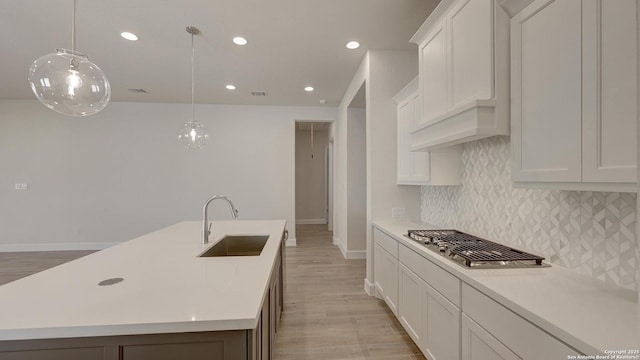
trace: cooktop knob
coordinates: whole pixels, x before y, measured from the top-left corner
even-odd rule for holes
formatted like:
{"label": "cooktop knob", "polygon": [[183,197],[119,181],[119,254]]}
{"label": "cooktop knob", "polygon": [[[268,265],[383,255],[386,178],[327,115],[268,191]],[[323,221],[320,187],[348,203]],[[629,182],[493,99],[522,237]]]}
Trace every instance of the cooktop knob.
{"label": "cooktop knob", "polygon": [[441,252],[445,252],[447,250],[447,246],[444,244],[440,244],[439,247],[439,251]]}

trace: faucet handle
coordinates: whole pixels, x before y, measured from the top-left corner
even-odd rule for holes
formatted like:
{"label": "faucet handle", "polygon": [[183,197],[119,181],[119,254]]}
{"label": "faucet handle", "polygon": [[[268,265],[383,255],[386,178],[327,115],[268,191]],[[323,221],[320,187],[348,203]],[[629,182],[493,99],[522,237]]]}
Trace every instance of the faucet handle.
{"label": "faucet handle", "polygon": [[207,233],[210,234],[210,230],[212,225],[212,222],[209,222],[209,227],[208,225]]}
{"label": "faucet handle", "polygon": [[238,216],[238,210],[236,209],[234,209],[234,218],[237,218]]}

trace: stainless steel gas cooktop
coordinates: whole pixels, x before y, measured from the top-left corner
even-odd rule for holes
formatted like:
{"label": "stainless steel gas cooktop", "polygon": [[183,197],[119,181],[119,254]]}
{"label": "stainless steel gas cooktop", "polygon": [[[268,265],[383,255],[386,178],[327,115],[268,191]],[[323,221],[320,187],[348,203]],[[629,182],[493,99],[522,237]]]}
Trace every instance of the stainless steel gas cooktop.
{"label": "stainless steel gas cooktop", "polygon": [[421,244],[427,248],[451,260],[464,267],[471,268],[498,268],[546,267],[551,266],[543,262],[544,257],[535,255],[484,239],[455,230],[409,230],[406,236],[411,239]]}

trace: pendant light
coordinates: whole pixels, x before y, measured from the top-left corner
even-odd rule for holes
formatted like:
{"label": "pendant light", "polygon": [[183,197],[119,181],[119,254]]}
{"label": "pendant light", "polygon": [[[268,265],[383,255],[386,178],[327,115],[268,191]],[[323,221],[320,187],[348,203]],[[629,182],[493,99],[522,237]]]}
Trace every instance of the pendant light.
{"label": "pendant light", "polygon": [[104,109],[110,100],[111,90],[108,80],[100,68],[89,60],[87,56],[76,51],[76,0],[73,0],[73,6],[72,37],[71,50],[59,49],[54,53],[43,56],[34,61],[29,70],[28,79],[32,90],[40,102],[50,109],[62,114],[72,116],[85,116],[95,114]]}
{"label": "pendant light", "polygon": [[191,121],[185,123],[179,132],[178,138],[181,145],[187,149],[198,149],[205,145],[208,138],[208,134],[204,125],[195,121],[195,92],[194,69],[195,50],[194,49],[194,35],[200,34],[200,30],[195,27],[189,25],[186,30],[191,36],[191,47],[192,51],[191,62],[191,94],[192,116]]}

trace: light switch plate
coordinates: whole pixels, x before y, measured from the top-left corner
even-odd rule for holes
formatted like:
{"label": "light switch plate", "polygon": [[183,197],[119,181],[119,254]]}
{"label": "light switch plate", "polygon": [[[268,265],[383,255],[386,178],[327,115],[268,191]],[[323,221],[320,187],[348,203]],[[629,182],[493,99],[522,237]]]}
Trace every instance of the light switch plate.
{"label": "light switch plate", "polygon": [[395,208],[392,208],[392,217],[395,218],[400,218],[404,217],[406,213],[405,208],[399,207]]}
{"label": "light switch plate", "polygon": [[28,184],[26,183],[16,183],[15,186],[15,190],[28,190]]}

